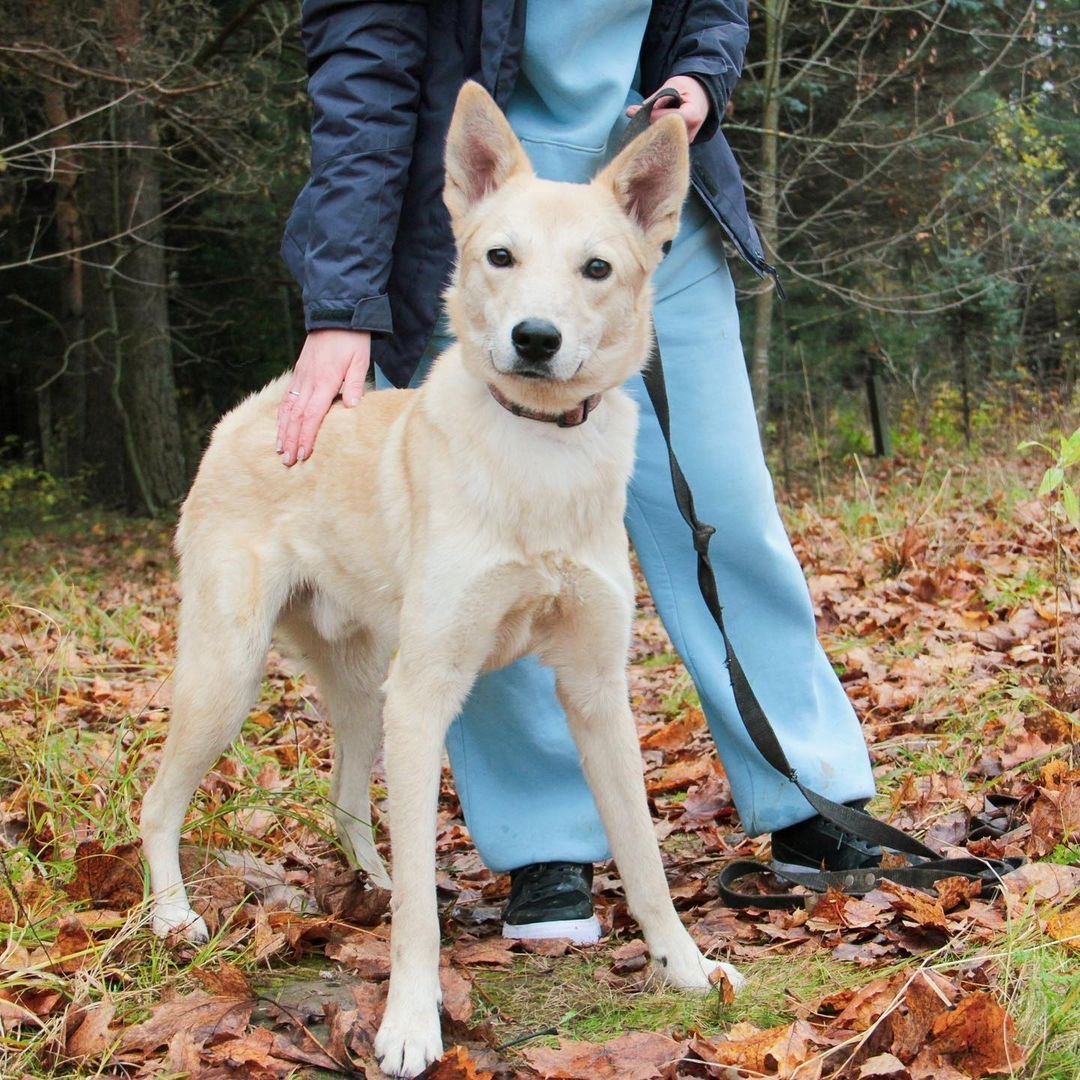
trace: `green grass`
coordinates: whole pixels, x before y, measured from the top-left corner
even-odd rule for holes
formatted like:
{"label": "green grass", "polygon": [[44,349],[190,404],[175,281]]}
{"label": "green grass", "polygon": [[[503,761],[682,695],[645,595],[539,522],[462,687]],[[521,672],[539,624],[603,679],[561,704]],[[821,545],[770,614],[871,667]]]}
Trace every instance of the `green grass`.
{"label": "green grass", "polygon": [[833,959],[826,950],[810,955],[769,956],[744,966],[752,979],[735,1004],[724,1006],[716,992],[702,997],[654,987],[618,989],[598,981],[595,974],[609,966],[607,951],[580,950],[560,959],[522,956],[511,970],[480,973],[477,979],[479,997],[492,1022],[507,1040],[528,1032],[554,1028],[564,1040],[605,1041],[631,1030],[697,1031],[707,1036],[723,1035],[736,1021],[748,1022],[762,1030],[792,1022],[803,1008],[811,1009],[823,996],[901,971],[936,970],[953,978],[974,963],[992,961],[1001,995],[1016,1023],[1018,1042],[1031,1051],[1027,1065],[1017,1075],[1029,1080],[1076,1080],[1080,1046],[1080,966],[1066,948],[1041,937],[1035,918],[1016,919],[1008,932],[990,944],[968,949],[956,938],[935,953],[877,969],[872,972]]}
{"label": "green grass", "polygon": [[[28,642],[63,641],[40,664],[30,653],[0,667],[0,699],[26,711],[0,725],[0,798],[10,800],[17,790],[32,824],[25,837],[16,824],[0,840],[0,897],[35,880],[55,888],[49,903],[0,928],[5,942],[31,949],[55,942],[58,919],[77,909],[57,891],[72,873],[75,840],[93,836],[107,846],[134,840],[141,798],[152,777],[166,722],[156,703],[138,710],[108,700],[82,714],[65,704],[67,694],[90,699],[94,676],[160,684],[169,675],[171,644],[154,637],[145,620],[169,626],[176,615],[163,527],[81,514],[41,535],[0,536],[0,618]],[[741,1019],[765,1029],[788,1021],[829,993],[899,970],[914,974],[922,964],[950,973],[987,961],[1031,1058],[1019,1075],[1028,1080],[1076,1080],[1080,1051],[1080,969],[1077,952],[1044,936],[1043,911],[1015,913],[1005,934],[986,944],[960,932],[935,954],[869,970],[834,960],[827,939],[811,955],[787,954],[768,946],[742,967],[751,977],[750,987],[735,1005],[655,988],[617,989],[595,978],[610,965],[610,948],[573,952],[559,959],[522,955],[509,970],[476,972],[478,1002],[504,1039],[552,1026],[568,1039],[602,1040],[633,1030],[696,1030],[716,1036]],[[219,847],[273,856],[284,841],[331,846],[334,842],[328,798],[329,741],[311,738],[313,706],[279,676],[264,683],[258,715],[248,720],[222,783],[197,795],[188,814],[188,833]],[[39,1029],[27,1027],[0,1033],[0,1076],[44,1078],[112,1076],[109,1066],[74,1066],[50,1057],[74,1001],[113,998],[122,1021],[139,1022],[167,987],[185,993],[197,985],[190,971],[227,960],[257,975],[267,987],[312,977],[312,968],[332,966],[323,958],[275,961],[270,975],[249,941],[230,944],[227,925],[206,946],[177,950],[151,937],[145,903],[102,931],[87,969],[71,977],[47,971],[44,963],[22,977],[33,986],[62,993],[66,1004]],[[929,569],[946,565],[965,542],[948,531],[948,513],[991,504],[998,518],[1031,493],[1001,466],[938,456],[908,470],[904,481],[870,496],[857,470],[843,474],[827,504],[790,510],[789,520],[853,558],[873,583],[882,569],[881,556],[866,553],[916,520],[929,537]],[[966,676],[941,676],[877,738],[879,793],[871,809],[886,813],[906,777],[959,776],[975,794],[996,786],[974,773],[980,754],[1001,748],[1003,717],[1048,709],[1040,690],[1016,671],[1003,671],[989,685],[973,691]],[[1014,574],[999,573],[978,594],[993,605],[1009,608],[1049,596],[1051,577],[1042,561]],[[886,667],[919,651],[900,634],[840,630],[828,642],[834,653],[865,645]],[[674,859],[703,860],[707,848],[698,834],[671,833],[663,848]],[[671,716],[698,705],[697,693],[684,673],[678,674],[662,704]],[[1047,860],[1060,865],[1080,865],[1075,838],[1066,836]],[[246,820],[258,810],[273,814],[276,833],[251,836]],[[282,792],[258,781],[262,770],[279,766],[290,785]],[[644,668],[669,667],[678,659],[667,651],[641,661]],[[47,826],[57,840],[55,849],[32,842]],[[151,581],[143,595],[128,594],[118,584]],[[148,562],[161,568],[154,576],[137,569]],[[284,765],[274,749],[295,751]],[[1037,764],[1012,771],[1030,778]]]}

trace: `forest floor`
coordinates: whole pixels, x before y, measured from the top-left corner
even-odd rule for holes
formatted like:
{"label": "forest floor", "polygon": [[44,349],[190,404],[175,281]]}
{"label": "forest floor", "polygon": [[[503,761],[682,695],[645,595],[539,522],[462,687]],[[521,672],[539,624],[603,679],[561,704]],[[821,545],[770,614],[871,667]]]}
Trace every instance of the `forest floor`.
{"label": "forest floor", "polygon": [[[810,583],[822,638],[863,723],[879,786],[871,811],[942,849],[1027,858],[995,895],[980,898],[955,880],[934,895],[890,885],[858,899],[831,892],[790,911],[727,908],[717,897],[716,870],[732,857],[768,857],[767,841],[743,834],[693,689],[642,592],[630,678],[648,785],[675,902],[695,939],[748,974],[750,987],[735,1001],[665,992],[653,984],[613,866],[598,867],[595,901],[607,935],[592,949],[551,942],[524,948],[501,939],[499,911],[509,879],[488,872],[474,853],[446,772],[439,809],[438,853],[447,1054],[428,1077],[651,1078],[760,1076],[908,1080],[1004,1075],[1074,1080],[1080,1068],[1080,725],[1080,544],[1075,530],[1059,530],[1036,492],[1042,467],[1017,455],[948,455],[839,469],[826,499],[799,490],[785,497],[787,521]],[[167,526],[81,512],[0,538],[0,1075],[7,1077],[192,1077],[377,1076],[370,1047],[385,996],[389,966],[387,896],[347,869],[334,842],[327,795],[331,742],[309,682],[276,655],[240,744],[203,781],[186,820],[185,875],[214,935],[204,948],[156,940],[149,932],[136,820],[166,732],[178,600]],[[385,790],[374,786],[378,821]]]}

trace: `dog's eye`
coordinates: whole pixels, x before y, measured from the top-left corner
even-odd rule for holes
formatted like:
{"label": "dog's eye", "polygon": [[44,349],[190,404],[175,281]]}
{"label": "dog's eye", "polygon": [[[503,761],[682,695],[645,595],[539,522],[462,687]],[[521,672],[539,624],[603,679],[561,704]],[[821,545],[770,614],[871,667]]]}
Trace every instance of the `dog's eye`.
{"label": "dog's eye", "polygon": [[507,249],[499,247],[491,249],[487,252],[487,259],[490,265],[499,268],[506,268],[514,265],[514,259],[511,253]]}
{"label": "dog's eye", "polygon": [[602,259],[594,258],[587,262],[583,268],[583,272],[585,276],[594,280],[602,280],[606,278],[610,275],[612,269],[611,264]]}

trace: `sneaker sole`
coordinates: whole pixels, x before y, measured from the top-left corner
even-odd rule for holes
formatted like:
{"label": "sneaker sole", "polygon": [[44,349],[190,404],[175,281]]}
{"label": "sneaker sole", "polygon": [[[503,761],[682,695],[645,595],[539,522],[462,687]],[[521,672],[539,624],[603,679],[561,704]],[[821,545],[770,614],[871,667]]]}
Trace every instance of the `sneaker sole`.
{"label": "sneaker sole", "polygon": [[597,917],[593,915],[586,919],[550,921],[515,925],[504,923],[502,933],[503,938],[519,940],[566,939],[577,945],[587,945],[597,943],[602,935]]}

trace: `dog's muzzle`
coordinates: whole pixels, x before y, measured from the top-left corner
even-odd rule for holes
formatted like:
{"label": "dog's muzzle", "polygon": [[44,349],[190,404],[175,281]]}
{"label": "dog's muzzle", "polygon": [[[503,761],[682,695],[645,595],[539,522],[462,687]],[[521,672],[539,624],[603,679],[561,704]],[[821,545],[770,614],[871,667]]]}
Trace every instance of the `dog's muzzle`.
{"label": "dog's muzzle", "polygon": [[513,374],[534,378],[546,378],[551,376],[550,365],[551,361],[559,351],[562,343],[562,335],[556,326],[547,320],[530,318],[517,323],[511,331],[511,338],[517,358],[512,369]]}

